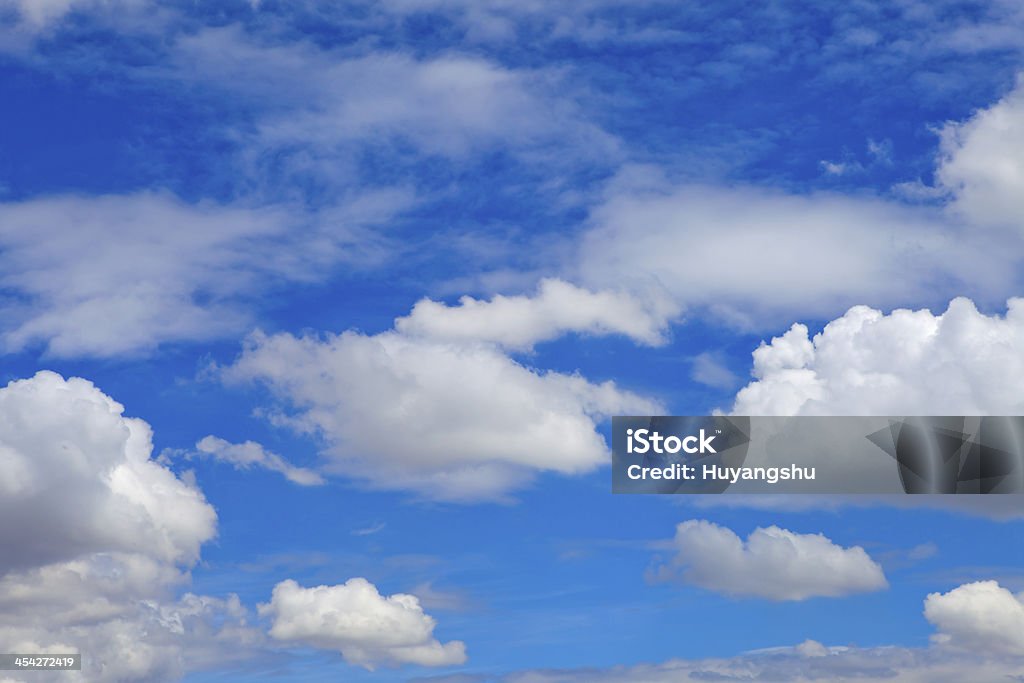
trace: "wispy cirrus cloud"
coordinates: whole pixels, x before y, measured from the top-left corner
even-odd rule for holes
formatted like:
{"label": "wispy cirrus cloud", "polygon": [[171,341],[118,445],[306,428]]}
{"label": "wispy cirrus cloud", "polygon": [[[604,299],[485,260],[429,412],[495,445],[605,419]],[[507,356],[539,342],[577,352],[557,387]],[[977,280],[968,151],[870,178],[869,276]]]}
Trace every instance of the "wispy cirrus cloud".
{"label": "wispy cirrus cloud", "polygon": [[251,441],[235,444],[214,436],[208,435],[195,444],[197,455],[208,457],[217,461],[228,463],[241,470],[259,468],[279,473],[289,481],[302,486],[317,486],[325,483],[324,478],[314,470],[293,465],[277,454],[266,450],[261,444]]}
{"label": "wispy cirrus cloud", "polygon": [[407,207],[411,198],[402,191],[389,190],[369,193],[317,216],[290,213],[286,208],[183,201],[167,193],[153,192],[95,197],[67,195],[0,204],[0,280],[5,290],[0,338],[7,353],[40,346],[50,355],[106,357],[150,353],[162,343],[212,340],[245,331],[259,308],[256,296],[284,283],[312,283],[327,277],[341,264],[360,269],[387,256],[386,244],[368,229]]}

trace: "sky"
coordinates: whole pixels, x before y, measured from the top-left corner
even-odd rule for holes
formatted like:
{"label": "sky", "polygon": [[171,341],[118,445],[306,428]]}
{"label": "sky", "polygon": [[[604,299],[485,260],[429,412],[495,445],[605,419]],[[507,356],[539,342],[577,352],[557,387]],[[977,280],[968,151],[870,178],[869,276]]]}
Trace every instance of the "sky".
{"label": "sky", "polygon": [[0,672],[0,681],[174,682],[659,683],[673,681],[1024,681],[1024,503],[1018,496],[612,496],[609,419],[615,415],[1021,415],[1024,402],[1024,79],[1024,8],[1012,1],[683,3],[660,0],[411,0],[345,1],[0,0],[0,652],[83,653],[82,673]]}

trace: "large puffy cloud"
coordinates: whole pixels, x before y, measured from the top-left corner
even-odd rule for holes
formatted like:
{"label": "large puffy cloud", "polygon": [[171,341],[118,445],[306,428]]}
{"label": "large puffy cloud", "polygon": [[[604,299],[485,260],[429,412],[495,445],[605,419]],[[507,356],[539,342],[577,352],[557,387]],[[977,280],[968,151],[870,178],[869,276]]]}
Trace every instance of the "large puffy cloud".
{"label": "large puffy cloud", "polygon": [[82,652],[84,673],[66,673],[61,679],[101,682],[175,680],[187,670],[213,664],[218,651],[232,659],[242,655],[260,636],[246,625],[246,613],[236,598],[221,599],[192,595],[174,596],[188,581],[187,570],[198,560],[200,546],[216,534],[216,514],[195,485],[178,477],[151,458],[151,430],[143,420],[123,417],[123,407],[84,379],[64,379],[52,372],[41,372],[30,379],[15,381],[0,390],[0,544],[5,550],[0,559],[0,639],[15,652]]}
{"label": "large puffy cloud", "polygon": [[642,344],[656,345],[664,342],[668,320],[676,312],[670,303],[653,298],[643,299],[624,292],[608,290],[592,292],[559,279],[549,278],[541,281],[535,296],[496,296],[487,302],[464,295],[453,308],[426,298],[419,301],[408,316],[396,320],[396,329],[408,335],[461,342],[471,341],[492,342],[511,349],[528,350],[536,343],[556,338],[570,332],[597,334],[622,334]]}
{"label": "large puffy cloud", "polygon": [[310,222],[279,209],[257,209],[208,203],[188,204],[161,192],[88,198],[72,196],[42,198],[0,205],[0,283],[8,294],[0,303],[3,307],[2,342],[7,351],[16,351],[33,344],[43,344],[49,353],[60,356],[110,356],[148,351],[162,342],[211,339],[239,331],[249,323],[253,296],[274,281],[307,281],[321,277],[334,263],[367,260],[375,248],[363,229],[368,224],[386,218],[405,205],[408,198],[397,192],[369,193]]}
{"label": "large puffy cloud", "polygon": [[1024,400],[1017,389],[1024,374],[1024,300],[1010,299],[1006,315],[987,315],[979,312],[969,299],[954,299],[944,313],[936,315],[927,310],[896,310],[889,314],[858,305],[811,337],[806,326],[796,323],[789,331],[754,351],[754,381],[738,393],[733,410],[736,414],[941,415],[990,415],[1019,414],[1024,408]]}
{"label": "large puffy cloud", "polygon": [[929,594],[925,602],[924,614],[941,632],[934,638],[938,643],[975,652],[1024,657],[1024,594],[1015,595],[995,581],[981,581],[961,586],[944,594],[940,593]]}
{"label": "large puffy cloud", "polygon": [[378,488],[412,490],[433,499],[474,500],[502,497],[540,470],[570,474],[587,472],[608,461],[608,446],[596,429],[596,421],[615,414],[658,414],[662,406],[617,387],[613,382],[593,383],[578,375],[536,371],[518,363],[491,345],[447,343],[390,332],[370,336],[351,331],[321,338],[255,334],[248,341],[240,358],[223,372],[227,381],[258,380],[268,385],[275,394],[296,409],[290,416],[277,415],[278,421],[325,438],[328,468],[363,480]]}
{"label": "large puffy cloud", "polygon": [[656,580],[679,580],[713,591],[736,596],[754,596],[778,601],[803,600],[814,597],[835,597],[883,589],[888,585],[881,567],[859,546],[843,548],[821,534],[800,534],[773,526],[755,529],[745,541],[729,529],[704,520],[691,520],[678,525],[671,547],[675,554],[668,564],[658,567],[651,576]]}
{"label": "large puffy cloud", "polygon": [[305,588],[290,579],[275,585],[270,602],[259,606],[260,614],[272,619],[270,634],[275,639],[339,651],[347,661],[371,669],[380,664],[417,664],[425,666],[442,666],[460,664],[466,661],[465,646],[461,641],[451,641],[443,644],[433,637],[436,620],[424,613],[416,596],[404,594],[382,596],[373,584],[362,578],[354,578],[340,585]]}
{"label": "large puffy cloud", "polygon": [[173,473],[151,460],[151,430],[143,420],[122,417],[123,407],[81,378],[66,380],[52,372],[41,372],[31,379],[15,381],[0,391],[0,516],[0,545],[11,550],[0,557],[0,571],[72,559],[88,551],[140,553],[166,565],[190,564],[198,558],[200,545],[215,535],[216,515],[198,489],[176,478]]}
{"label": "large puffy cloud", "polygon": [[706,309],[721,320],[745,326],[773,324],[799,316],[834,315],[852,305],[868,303],[883,306],[933,301],[937,293],[1006,296],[1020,241],[956,227],[939,212],[871,198],[853,198],[830,194],[795,195],[748,187],[675,186],[651,172],[633,169],[611,184],[606,201],[592,212],[590,229],[583,237],[575,270],[586,286],[663,287],[677,303]]}

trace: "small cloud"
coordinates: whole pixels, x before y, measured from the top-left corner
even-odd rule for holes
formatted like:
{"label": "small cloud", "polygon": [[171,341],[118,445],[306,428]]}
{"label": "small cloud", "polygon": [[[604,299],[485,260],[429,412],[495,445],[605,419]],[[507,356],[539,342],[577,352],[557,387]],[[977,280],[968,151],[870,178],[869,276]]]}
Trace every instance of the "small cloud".
{"label": "small cloud", "polygon": [[710,387],[722,389],[733,389],[739,382],[738,376],[726,367],[715,353],[705,352],[693,357],[691,373],[691,378],[695,381]]}
{"label": "small cloud", "polygon": [[909,550],[907,554],[908,559],[915,561],[918,561],[930,558],[936,555],[938,551],[938,548],[936,544],[931,542],[927,542],[918,545]]}
{"label": "small cloud", "polygon": [[842,547],[820,534],[801,534],[774,526],[755,529],[745,541],[729,529],[705,520],[691,520],[678,525],[672,545],[676,556],[667,564],[656,567],[648,574],[651,580],[692,584],[714,592],[732,596],[751,596],[777,601],[800,601],[815,597],[836,597],[885,589],[888,585],[881,567],[860,546]]}
{"label": "small cloud", "polygon": [[258,605],[258,613],[272,622],[269,634],[274,640],[340,652],[346,661],[372,671],[378,665],[416,664],[422,666],[450,666],[464,663],[466,659],[465,644],[460,641],[441,642],[432,636],[436,621],[424,612],[417,597],[407,594],[381,595],[374,584],[357,576],[340,585],[323,585],[307,588],[290,579],[278,583],[273,590],[271,602]]}
{"label": "small cloud", "polygon": [[375,534],[386,528],[386,522],[378,522],[367,527],[356,529],[349,532],[354,536],[367,536]]}
{"label": "small cloud", "polygon": [[302,486],[318,486],[325,483],[324,477],[309,468],[298,467],[289,463],[280,456],[264,449],[259,443],[249,441],[239,444],[234,444],[214,436],[208,435],[195,444],[199,456],[206,456],[218,461],[230,464],[238,470],[247,470],[254,467],[281,473],[287,480]]}
{"label": "small cloud", "polygon": [[1024,656],[1024,595],[1016,595],[995,581],[989,580],[962,585],[944,594],[938,593],[929,594],[926,599],[924,613],[927,620],[937,627],[939,633],[933,636],[933,642],[941,646],[983,653],[1016,656]]}
{"label": "small cloud", "polygon": [[891,140],[887,139],[880,141],[869,139],[867,145],[868,152],[875,163],[890,165],[893,163],[893,145]]}
{"label": "small cloud", "polygon": [[852,168],[850,164],[842,162],[831,162],[823,159],[820,163],[821,167],[827,175],[840,176],[845,174]]}

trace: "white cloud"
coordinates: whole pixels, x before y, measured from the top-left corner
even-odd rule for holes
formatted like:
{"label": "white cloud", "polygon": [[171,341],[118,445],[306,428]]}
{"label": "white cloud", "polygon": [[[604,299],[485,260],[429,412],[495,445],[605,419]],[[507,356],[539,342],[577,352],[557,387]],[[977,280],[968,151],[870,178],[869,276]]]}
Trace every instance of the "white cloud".
{"label": "white cloud", "polygon": [[495,296],[489,301],[481,301],[468,296],[460,298],[458,306],[451,307],[425,298],[416,303],[409,315],[396,320],[395,326],[398,331],[410,336],[457,342],[491,342],[510,349],[529,350],[537,343],[554,339],[571,332],[595,335],[622,334],[642,344],[657,345],[664,343],[668,319],[676,312],[670,304],[654,300],[652,305],[631,294],[610,290],[592,292],[555,278],[541,280],[535,296]]}
{"label": "white cloud", "polygon": [[176,478],[170,471],[151,460],[151,430],[143,420],[122,417],[123,407],[81,378],[66,380],[52,372],[41,372],[31,379],[12,382],[0,393],[0,546],[11,549],[0,557],[0,569],[14,569],[68,560],[93,551],[139,553],[165,564],[190,564],[198,558],[200,545],[214,535],[217,517],[198,489]]}
{"label": "white cloud", "polygon": [[723,363],[717,354],[710,352],[703,352],[694,357],[691,372],[691,378],[695,381],[710,387],[725,389],[735,388],[740,379],[727,367]]}
{"label": "white cloud", "polygon": [[1019,233],[1024,232],[1024,120],[1024,82],[1019,82],[1016,88],[990,107],[978,111],[966,121],[946,124],[941,133],[940,157],[936,175],[938,183],[954,195],[953,207],[974,223],[1006,228]]}
{"label": "white cloud", "polygon": [[96,4],[95,0],[1,0],[0,9],[13,8],[30,27],[38,29],[50,24],[62,18],[69,12],[78,7]]}
{"label": "white cloud", "polygon": [[0,285],[11,294],[0,301],[3,306],[2,342],[7,351],[17,351],[34,344],[44,344],[48,353],[58,356],[111,356],[149,351],[161,343],[188,340],[208,340],[237,332],[249,323],[253,296],[277,281],[310,281],[324,276],[334,264],[369,260],[376,245],[365,234],[365,226],[392,215],[409,200],[396,192],[371,193],[330,211],[317,224],[281,209],[231,207],[208,202],[188,204],[166,194],[154,193],[89,198],[72,196],[50,197],[0,205]]}
{"label": "white cloud", "polygon": [[726,322],[750,327],[776,323],[798,316],[832,316],[856,303],[886,306],[934,300],[936,295],[972,294],[988,298],[1005,296],[1021,246],[1017,238],[997,237],[983,231],[966,232],[938,211],[865,197],[852,198],[828,193],[794,195],[748,187],[676,186],[647,169],[626,169],[609,187],[605,201],[593,211],[573,271],[580,284],[593,288],[626,287],[641,291],[663,288],[677,304],[700,308]]}
{"label": "white cloud", "polygon": [[265,450],[261,444],[251,441],[235,444],[214,436],[208,435],[196,443],[196,449],[201,454],[232,465],[237,469],[243,470],[255,467],[280,473],[291,482],[304,486],[316,486],[324,483],[323,477],[311,469],[294,466],[279,455]]}
{"label": "white cloud", "polygon": [[123,417],[123,407],[85,380],[42,371],[30,379],[15,381],[0,390],[0,546],[6,549],[0,557],[0,642],[20,652],[82,652],[84,674],[68,673],[58,680],[123,681],[161,681],[178,679],[185,671],[244,657],[260,636],[246,625],[245,611],[234,596],[224,600],[188,594],[176,599],[173,595],[188,583],[187,570],[198,560],[200,546],[216,534],[216,514],[197,488],[151,459],[151,430],[143,420]]}
{"label": "white cloud", "polygon": [[927,310],[896,310],[889,314],[857,305],[811,338],[805,325],[795,324],[788,332],[754,351],[754,381],[738,393],[733,410],[737,414],[764,415],[820,414],[859,415],[1010,415],[1024,411],[1024,402],[1017,388],[1024,379],[1024,299],[1010,299],[1005,316],[980,313],[969,299],[954,299],[944,313],[936,315]]}
{"label": "white cloud", "polygon": [[296,409],[293,415],[276,419],[302,431],[319,434],[326,440],[327,468],[365,481],[376,488],[412,490],[432,499],[473,500],[501,498],[542,470],[574,475],[590,471],[609,460],[608,446],[595,428],[597,421],[614,414],[658,414],[662,406],[606,382],[596,385],[577,375],[535,371],[518,363],[490,345],[458,345],[412,338],[393,332],[369,336],[351,331],[322,338],[253,334],[236,363],[223,371],[227,381],[256,380],[266,383],[275,394]]}
{"label": "white cloud", "polygon": [[353,578],[340,585],[305,588],[290,579],[275,585],[270,603],[259,605],[260,615],[273,619],[269,635],[276,639],[340,652],[348,662],[371,669],[380,664],[416,664],[424,666],[444,666],[460,664],[466,662],[465,645],[460,641],[450,641],[443,644],[433,637],[436,620],[424,613],[416,596],[404,594],[382,596],[373,584],[362,578]]}
{"label": "white cloud", "polygon": [[571,99],[557,96],[567,87],[562,75],[552,70],[515,70],[476,56],[451,53],[421,59],[401,51],[354,54],[321,49],[310,43],[264,43],[235,27],[209,28],[179,38],[175,47],[175,78],[200,81],[235,93],[238,100],[258,107],[259,144],[282,149],[298,143],[315,158],[332,163],[329,158],[348,145],[411,143],[422,153],[464,158],[486,146],[510,148],[555,160],[549,148],[572,145],[578,155],[605,156],[616,153],[615,139],[584,119]]}
{"label": "white cloud", "polygon": [[798,534],[775,526],[755,529],[745,541],[729,529],[704,520],[691,520],[679,524],[671,547],[675,554],[670,563],[659,567],[652,573],[652,579],[665,581],[678,580],[728,595],[760,597],[778,601],[803,600],[814,597],[836,597],[886,588],[888,584],[880,566],[859,546],[842,548],[821,534]]}
{"label": "white cloud", "polygon": [[1024,594],[1015,595],[995,581],[981,581],[960,586],[944,594],[934,592],[926,597],[924,615],[941,632],[933,638],[937,643],[978,653],[1024,657]]}

